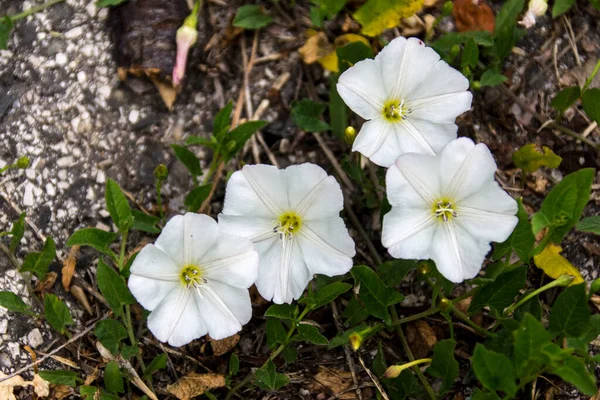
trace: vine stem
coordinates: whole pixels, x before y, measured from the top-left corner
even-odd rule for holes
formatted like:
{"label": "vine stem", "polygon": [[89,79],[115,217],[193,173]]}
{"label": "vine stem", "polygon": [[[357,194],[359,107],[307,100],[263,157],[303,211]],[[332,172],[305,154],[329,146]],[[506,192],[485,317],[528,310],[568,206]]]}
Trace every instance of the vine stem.
{"label": "vine stem", "polygon": [[469,317],[459,310],[452,306],[451,310],[456,317],[461,320],[478,333],[483,336],[488,338],[492,338],[498,336],[491,332],[484,329],[480,326],[474,323]]}
{"label": "vine stem", "polygon": [[161,179],[157,179],[156,185],[157,199],[157,205],[159,210],[160,220],[162,224],[165,216],[162,204],[161,187],[162,189],[162,181]]}
{"label": "vine stem", "polygon": [[13,22],[19,20],[26,18],[28,16],[43,10],[51,6],[66,1],[64,0],[50,0],[40,5],[32,7],[22,12],[9,17]]}
{"label": "vine stem", "polygon": [[571,275],[564,274],[558,278],[530,293],[515,304],[511,306],[504,311],[504,316],[508,315],[514,311],[519,307],[524,304],[532,298],[549,289],[554,287],[561,286],[566,286],[575,278]]}
{"label": "vine stem", "polygon": [[118,262],[118,266],[120,272],[124,267],[124,263],[126,246],[127,242],[128,234],[128,230],[125,230],[122,235],[120,248],[120,252]]}

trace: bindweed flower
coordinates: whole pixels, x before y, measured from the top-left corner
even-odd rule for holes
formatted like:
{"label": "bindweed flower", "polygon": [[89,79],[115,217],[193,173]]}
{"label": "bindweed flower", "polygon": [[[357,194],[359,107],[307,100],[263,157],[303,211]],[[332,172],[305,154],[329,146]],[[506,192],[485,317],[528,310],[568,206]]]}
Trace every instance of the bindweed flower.
{"label": "bindweed flower", "polygon": [[400,156],[387,172],[386,179],[388,199],[393,208],[383,218],[382,243],[393,257],[408,259],[432,259],[442,275],[452,282],[461,282],[477,275],[490,248],[489,242],[502,242],[508,238],[518,222],[516,215],[518,207],[516,201],[498,186],[494,179],[496,165],[488,148],[482,144],[475,145],[469,138],[460,138],[450,143],[436,156],[417,154],[407,154]]}
{"label": "bindweed flower", "polygon": [[175,65],[172,74],[172,78],[173,86],[178,87],[181,83],[185,74],[187,63],[188,54],[191,48],[196,42],[198,36],[197,25],[200,2],[196,1],[191,13],[186,17],[182,26],[177,30],[176,37],[177,51]]}
{"label": "bindweed flower", "polygon": [[445,145],[457,137],[456,117],[470,109],[472,96],[467,90],[469,82],[462,74],[440,59],[439,55],[432,49],[424,46],[423,42],[415,38],[406,39],[400,36],[389,43],[375,58],[360,61],[341,75],[337,85],[338,92],[348,106],[355,112],[366,120],[353,144],[353,151],[358,151],[380,166],[390,167],[399,155],[410,152],[434,155]]}
{"label": "bindweed flower", "polygon": [[528,29],[534,26],[536,22],[536,18],[542,16],[546,13],[548,7],[547,0],[530,0],[528,5],[528,9],[523,18],[519,23],[521,25]]}
{"label": "bindweed flower", "polygon": [[258,256],[249,240],[228,235],[223,232],[215,220],[205,215],[186,213],[172,218],[166,225],[154,244],[145,245],[132,264],[128,285],[133,295],[143,307],[151,311],[148,320],[148,327],[156,338],[173,346],[181,346],[208,333],[214,339],[222,339],[236,333],[251,319],[252,311],[248,289],[255,281],[258,269]]}
{"label": "bindweed flower", "polygon": [[300,297],[314,273],[332,276],[344,274],[350,270],[355,252],[354,244],[339,213],[343,207],[343,196],[339,185],[336,180],[317,165],[307,163],[291,166],[283,170],[267,165],[248,165],[233,174],[227,185],[223,212],[219,216],[219,223],[225,231],[237,236],[251,238],[259,255],[259,275],[255,285],[263,297],[276,303],[289,303]]}

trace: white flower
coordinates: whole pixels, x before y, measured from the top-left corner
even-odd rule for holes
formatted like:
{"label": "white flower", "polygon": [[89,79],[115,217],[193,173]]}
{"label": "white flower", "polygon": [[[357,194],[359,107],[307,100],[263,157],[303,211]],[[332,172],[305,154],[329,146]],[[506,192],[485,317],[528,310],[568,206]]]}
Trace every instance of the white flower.
{"label": "white flower", "polygon": [[248,165],[233,174],[227,185],[223,212],[219,216],[219,223],[228,233],[250,238],[254,243],[260,257],[258,278],[255,284],[263,297],[276,303],[289,303],[300,297],[314,273],[332,276],[344,274],[350,270],[355,252],[354,244],[339,213],[343,207],[343,196],[339,185],[336,180],[317,165],[307,163],[280,170],[273,166],[263,165]]}
{"label": "white flower", "polygon": [[205,215],[186,213],[172,218],[166,225],[154,244],[145,245],[133,262],[128,285],[133,295],[144,308],[152,311],[148,318],[148,328],[160,340],[174,346],[181,346],[208,333],[214,339],[221,339],[235,334],[251,319],[252,311],[248,289],[255,281],[258,269],[258,256],[249,240],[231,236],[222,232],[216,221]]}
{"label": "white flower", "polygon": [[367,121],[363,125],[353,145],[352,151],[358,151],[380,166],[390,167],[399,155],[406,153],[418,153],[434,155],[445,145],[457,137],[456,117],[470,109],[472,96],[467,90],[469,86],[468,80],[459,72],[440,59],[439,55],[432,49],[424,46],[423,42],[415,38],[406,39],[399,36],[391,42],[373,59],[362,60],[346,71],[340,76],[337,86],[339,94],[351,109]]}
{"label": "white flower", "polygon": [[498,186],[494,179],[496,165],[488,148],[482,144],[475,145],[470,139],[460,138],[450,143],[436,156],[417,154],[407,154],[399,157],[393,166],[387,171],[386,182],[388,197],[392,210],[383,219],[382,243],[393,257],[409,259],[433,259],[440,273],[452,282],[461,282],[477,275],[490,248],[489,241],[502,242],[508,238],[518,222],[516,215],[518,207],[516,201]]}
{"label": "white flower", "polygon": [[519,23],[524,26],[528,29],[534,26],[536,22],[536,17],[543,16],[546,12],[548,7],[547,0],[530,0],[528,5],[528,9],[523,18]]}

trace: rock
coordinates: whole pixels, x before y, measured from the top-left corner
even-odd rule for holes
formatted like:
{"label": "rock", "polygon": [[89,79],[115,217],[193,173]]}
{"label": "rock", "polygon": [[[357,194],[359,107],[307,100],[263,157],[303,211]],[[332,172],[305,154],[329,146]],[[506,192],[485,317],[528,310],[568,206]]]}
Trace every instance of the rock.
{"label": "rock", "polygon": [[67,56],[63,53],[57,53],[55,59],[56,57],[56,63],[61,66],[63,66],[67,64],[68,60]]}
{"label": "rock", "polygon": [[25,188],[22,202],[23,206],[29,207],[34,205],[34,197],[33,193],[34,185],[30,183],[25,184]]}
{"label": "rock", "polygon": [[140,114],[138,110],[131,110],[128,117],[129,122],[133,124],[137,123],[139,120],[139,118]]}
{"label": "rock", "polygon": [[28,333],[27,338],[29,346],[35,349],[36,348],[43,344],[44,340],[40,331],[37,327]]}
{"label": "rock", "polygon": [[83,29],[81,27],[78,27],[74,28],[65,33],[65,38],[70,39],[76,39],[80,37],[83,33]]}
{"label": "rock", "polygon": [[0,335],[5,334],[7,333],[8,327],[8,319],[3,319],[1,320],[0,321]]}

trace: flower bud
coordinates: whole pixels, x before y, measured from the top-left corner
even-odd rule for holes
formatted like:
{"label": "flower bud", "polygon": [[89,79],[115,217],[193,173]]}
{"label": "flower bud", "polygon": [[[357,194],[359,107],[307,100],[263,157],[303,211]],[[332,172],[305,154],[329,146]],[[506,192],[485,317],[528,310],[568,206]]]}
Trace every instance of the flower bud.
{"label": "flower bud", "polygon": [[348,144],[352,145],[355,139],[356,135],[356,131],[354,127],[350,126],[347,126],[344,132],[345,136],[345,139]]}
{"label": "flower bud", "polygon": [[449,52],[449,55],[450,59],[454,59],[460,52],[461,51],[460,46],[455,44],[455,45],[452,46]]}
{"label": "flower bud", "polygon": [[475,81],[471,81],[471,87],[473,90],[477,90],[481,89],[481,82],[479,81],[473,80]]}
{"label": "flower bud", "polygon": [[525,26],[525,28],[530,28],[535,25],[536,21],[536,17],[540,17],[546,13],[548,7],[547,0],[530,0],[528,5],[528,9],[523,18],[518,24]]}
{"label": "flower bud", "polygon": [[574,278],[574,275],[564,274],[560,276],[555,280],[556,286],[566,286],[570,284]]}
{"label": "flower bud", "polygon": [[197,24],[197,18],[199,11],[199,1],[196,1],[195,5],[191,13],[186,18],[182,26],[178,30],[176,36],[177,49],[176,60],[172,75],[173,86],[179,86],[185,74],[188,54],[190,49],[195,43],[198,37],[198,33],[196,28]]}
{"label": "flower bud", "polygon": [[156,167],[154,171],[154,175],[157,180],[163,181],[167,179],[168,175],[168,171],[167,167],[163,164],[161,164]]}
{"label": "flower bud", "polygon": [[444,297],[444,298],[441,299],[439,303],[439,307],[442,312],[448,312],[452,307],[452,302],[448,299]]}
{"label": "flower bud", "polygon": [[420,274],[425,276],[429,274],[430,270],[430,266],[425,261],[418,266],[418,271]]}
{"label": "flower bud", "polygon": [[384,377],[390,379],[398,377],[400,374],[405,368],[403,365],[395,365],[387,368],[385,372]]}
{"label": "flower bud", "polygon": [[21,169],[25,169],[29,166],[30,162],[29,158],[26,156],[22,156],[24,157],[20,157],[15,164],[17,168]]}
{"label": "flower bud", "polygon": [[452,1],[446,1],[443,6],[442,13],[442,15],[447,16],[452,14],[453,9],[453,5]]}
{"label": "flower bud", "polygon": [[361,347],[363,340],[363,336],[359,333],[353,333],[349,335],[349,338],[350,344],[353,350],[356,351]]}

